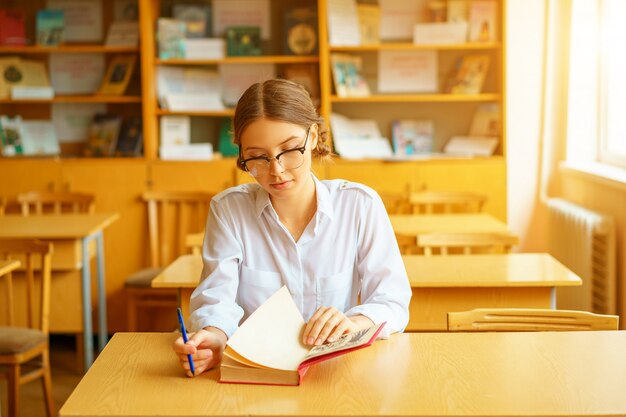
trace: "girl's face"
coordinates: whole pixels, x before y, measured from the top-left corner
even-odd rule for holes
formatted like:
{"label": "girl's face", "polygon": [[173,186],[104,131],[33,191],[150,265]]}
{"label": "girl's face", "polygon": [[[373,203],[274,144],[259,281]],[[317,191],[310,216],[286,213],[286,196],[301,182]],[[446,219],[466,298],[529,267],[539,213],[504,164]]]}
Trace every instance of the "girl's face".
{"label": "girl's face", "polygon": [[[300,196],[304,190],[312,184],[311,171],[311,149],[317,145],[317,125],[313,124],[309,129],[305,129],[298,125],[286,122],[260,119],[247,126],[240,137],[242,158],[246,163],[247,168],[257,181],[270,195],[274,199],[285,199]],[[265,158],[270,158],[269,164]]]}

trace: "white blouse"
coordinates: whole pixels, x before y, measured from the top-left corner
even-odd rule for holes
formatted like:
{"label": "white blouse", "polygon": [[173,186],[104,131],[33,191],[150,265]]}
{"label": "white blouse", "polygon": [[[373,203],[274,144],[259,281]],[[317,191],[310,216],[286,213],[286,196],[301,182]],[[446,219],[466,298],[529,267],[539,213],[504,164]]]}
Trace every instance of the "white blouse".
{"label": "white blouse", "polygon": [[348,316],[365,315],[375,323],[387,322],[385,334],[403,331],[408,322],[408,306],[411,295],[411,290],[391,224],[382,202],[377,193],[367,186],[342,180],[329,180],[319,181],[314,176],[317,198],[317,211],[297,242],[282,224],[270,201],[268,193],[257,184],[246,184],[228,189],[212,198],[203,245],[203,269],[200,283],[191,295],[189,325],[192,332],[210,325],[221,329],[230,337],[241,322],[283,285],[287,286],[306,322],[320,306],[334,306]]}

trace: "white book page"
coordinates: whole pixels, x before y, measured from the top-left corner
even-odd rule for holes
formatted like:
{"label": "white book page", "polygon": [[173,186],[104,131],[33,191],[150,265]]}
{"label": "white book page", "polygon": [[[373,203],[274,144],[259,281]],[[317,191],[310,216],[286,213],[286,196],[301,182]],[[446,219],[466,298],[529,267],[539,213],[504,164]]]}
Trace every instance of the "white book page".
{"label": "white book page", "polygon": [[263,366],[283,370],[296,370],[308,353],[310,349],[301,343],[301,337],[305,322],[286,286],[283,286],[253,313],[248,318],[229,339],[227,345],[239,354],[251,361]]}
{"label": "white book page", "polygon": [[414,92],[422,93],[437,92],[438,88],[437,69],[437,52],[433,50],[429,51],[403,51],[383,50],[378,53],[379,58],[378,67],[378,91],[381,93],[391,93]]}
{"label": "white book page", "polygon": [[426,21],[424,15],[429,0],[379,0],[381,13],[380,30],[380,40],[407,40],[413,38],[414,26],[415,23]]}

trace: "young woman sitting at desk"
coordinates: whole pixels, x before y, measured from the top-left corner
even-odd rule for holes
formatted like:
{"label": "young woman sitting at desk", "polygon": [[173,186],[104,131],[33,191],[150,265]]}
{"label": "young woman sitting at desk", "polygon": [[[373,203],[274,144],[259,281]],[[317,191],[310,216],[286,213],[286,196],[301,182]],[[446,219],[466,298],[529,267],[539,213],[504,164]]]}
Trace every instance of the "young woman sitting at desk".
{"label": "young woman sitting at desk", "polygon": [[218,364],[227,341],[241,322],[283,285],[287,286],[307,323],[303,333],[303,344],[318,345],[342,335],[386,321],[386,333],[403,331],[408,321],[408,306],[411,294],[406,273],[389,219],[379,195],[366,186],[341,180],[319,181],[312,172],[312,157],[328,157],[331,152],[327,142],[328,133],[306,90],[292,81],[274,79],[252,85],[244,92],[237,105],[234,117],[234,141],[239,147],[238,167],[253,176],[257,182],[227,189],[212,199],[203,246],[203,269],[201,281],[190,299],[190,338],[186,344],[180,336],[175,342],[173,348],[188,376],[192,376],[187,355],[192,355],[196,375]]}

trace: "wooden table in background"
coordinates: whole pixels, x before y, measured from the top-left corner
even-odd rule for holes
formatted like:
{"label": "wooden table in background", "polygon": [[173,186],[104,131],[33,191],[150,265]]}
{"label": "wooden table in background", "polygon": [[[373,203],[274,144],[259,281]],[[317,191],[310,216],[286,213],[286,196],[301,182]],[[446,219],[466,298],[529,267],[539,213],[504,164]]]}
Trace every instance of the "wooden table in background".
{"label": "wooden table in background", "polygon": [[[92,243],[95,242],[95,254],[97,266],[97,280],[99,347],[101,351],[107,342],[106,302],[104,258],[103,230],[119,218],[118,213],[106,213],[82,214],[40,215],[26,216],[12,215],[0,216],[0,238],[16,238],[39,239],[53,243],[52,268],[53,272],[51,294],[51,311],[50,326],[51,332],[83,333],[84,363],[84,371],[88,369],[93,361],[93,343],[90,258],[94,250]],[[80,297],[77,299],[71,290],[76,280],[74,274],[80,270]],[[82,324],[73,322],[82,316]]]}
{"label": "wooden table in background", "polygon": [[142,416],[230,416],[234,417],[305,416],[349,417],[354,416],[547,416],[626,416],[626,331],[581,331],[577,332],[415,333],[394,335],[388,340],[377,341],[372,346],[311,366],[300,387],[289,387],[218,383],[219,370],[215,369],[193,378],[186,378],[171,346],[178,333],[116,333],[60,410],[61,417],[96,416],[131,417]]}
{"label": "wooden table in background", "polygon": [[185,319],[189,316],[189,304],[191,294],[199,282],[203,265],[201,255],[182,255],[165,268],[162,272],[153,279],[151,286],[155,288],[176,288],[178,291],[179,304]]}
{"label": "wooden table in background", "polygon": [[396,233],[409,236],[416,236],[420,234],[438,232],[481,233],[511,233],[507,224],[488,214],[482,213],[474,214],[416,214],[394,215],[389,216],[393,228]]}
{"label": "wooden table in background", "polygon": [[451,311],[463,311],[478,308],[556,308],[556,287],[581,285],[583,280],[548,254],[515,253],[515,254],[427,256],[419,255],[403,255],[403,260],[413,293],[410,305],[410,318],[406,331],[447,331],[447,313]]}

